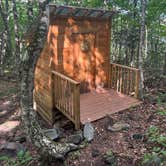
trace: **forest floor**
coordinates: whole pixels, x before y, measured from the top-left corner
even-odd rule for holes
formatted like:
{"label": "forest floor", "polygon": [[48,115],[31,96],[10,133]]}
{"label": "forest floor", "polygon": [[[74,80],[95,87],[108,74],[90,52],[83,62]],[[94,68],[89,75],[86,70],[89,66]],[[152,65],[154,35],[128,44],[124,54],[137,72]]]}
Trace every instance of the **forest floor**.
{"label": "forest floor", "polygon": [[[60,165],[75,166],[101,166],[108,165],[131,166],[142,165],[143,161],[147,165],[164,165],[166,156],[166,97],[165,93],[166,91],[165,78],[163,79],[157,80],[155,85],[150,85],[147,89],[147,93],[144,102],[140,106],[110,115],[114,122],[121,122],[129,124],[129,129],[116,132],[107,131],[106,126],[109,119],[104,118],[93,123],[95,130],[95,135],[92,142],[86,144],[85,148],[69,153],[64,163],[56,161],[43,165],[54,166]],[[9,152],[4,150],[3,148],[0,148],[0,165],[3,164],[7,166],[11,164],[13,165],[17,163],[19,165],[23,161],[22,165],[42,165],[41,162],[36,149],[26,138],[20,116],[19,99],[20,97],[18,91],[17,82],[11,79],[11,80],[0,78],[0,147],[5,146],[9,142],[20,143],[22,146],[17,149],[25,148],[30,153],[25,156],[18,152],[17,155],[10,153],[10,157],[7,157]],[[9,150],[13,150],[15,148],[15,144],[10,144],[8,148]],[[150,80],[149,84],[151,84]]]}

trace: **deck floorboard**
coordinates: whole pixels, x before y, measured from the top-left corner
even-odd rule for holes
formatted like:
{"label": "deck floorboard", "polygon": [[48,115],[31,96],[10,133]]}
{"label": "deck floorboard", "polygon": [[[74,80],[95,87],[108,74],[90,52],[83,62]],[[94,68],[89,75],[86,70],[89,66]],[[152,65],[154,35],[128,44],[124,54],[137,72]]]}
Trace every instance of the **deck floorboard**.
{"label": "deck floorboard", "polygon": [[141,101],[133,97],[128,96],[117,92],[115,90],[109,89],[110,90],[106,89],[102,92],[98,92],[94,91],[89,93],[81,94],[80,97],[80,107],[81,123],[84,124],[89,121],[95,121],[104,117],[108,114],[112,114],[117,112],[125,110],[133,106],[135,106],[141,104]]}

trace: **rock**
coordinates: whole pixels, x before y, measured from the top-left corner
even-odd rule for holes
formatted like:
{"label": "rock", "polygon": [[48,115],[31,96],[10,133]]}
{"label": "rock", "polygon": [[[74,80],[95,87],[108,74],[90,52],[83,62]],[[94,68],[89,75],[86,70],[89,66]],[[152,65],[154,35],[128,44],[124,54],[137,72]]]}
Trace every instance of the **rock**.
{"label": "rock", "polygon": [[84,127],[83,134],[85,139],[89,142],[93,140],[94,136],[94,128],[90,122],[87,122]]}
{"label": "rock", "polygon": [[[4,107],[1,108],[1,105],[0,107],[0,118],[6,115],[8,112],[9,111],[5,110],[1,109]],[[2,111],[1,112],[1,110],[2,110]]]}
{"label": "rock", "polygon": [[133,134],[132,137],[133,139],[138,140],[142,140],[143,139],[143,135],[139,133],[137,134]]}
{"label": "rock", "polygon": [[138,114],[137,115],[136,111],[134,112],[130,112],[132,113],[127,114],[126,118],[127,120],[130,119],[128,120],[138,121],[143,118]]}
{"label": "rock", "polygon": [[114,124],[114,120],[110,115],[106,115],[106,121],[105,126],[107,130],[108,126],[112,126]]}
{"label": "rock", "polygon": [[117,159],[114,155],[112,151],[111,150],[107,152],[104,156],[104,162],[108,165],[113,166],[117,166]]}
{"label": "rock", "polygon": [[14,150],[20,151],[23,150],[24,152],[25,149],[22,144],[15,142],[7,142],[3,145],[2,145],[0,149]]}
{"label": "rock", "polygon": [[81,143],[83,139],[82,133],[79,133],[72,135],[68,138],[68,142],[71,143],[73,143],[77,145]]}
{"label": "rock", "polygon": [[91,155],[93,156],[91,157],[96,157],[100,155],[100,153],[98,149],[92,149]]}
{"label": "rock", "polygon": [[61,130],[58,128],[54,128],[56,129],[47,129],[42,131],[46,134],[47,138],[48,137],[52,140],[57,140],[59,137],[60,139],[60,137],[62,134]]}
{"label": "rock", "polygon": [[126,123],[116,123],[112,126],[109,125],[107,128],[107,130],[114,132],[124,130],[126,130],[130,128],[130,125]]}
{"label": "rock", "polygon": [[60,121],[58,121],[54,123],[53,128],[56,128],[54,129],[60,128],[61,124],[60,125]]}
{"label": "rock", "polygon": [[17,142],[22,143],[26,142],[26,137],[24,136],[16,136],[14,140]]}
{"label": "rock", "polygon": [[18,152],[22,151],[25,152],[26,150],[26,149],[22,144],[15,142],[6,142],[4,145],[0,146],[0,149],[3,155],[12,156],[16,156]]}
{"label": "rock", "polygon": [[147,160],[149,161],[143,162],[143,166],[161,166],[162,160],[162,159],[157,156],[153,156],[152,159]]}

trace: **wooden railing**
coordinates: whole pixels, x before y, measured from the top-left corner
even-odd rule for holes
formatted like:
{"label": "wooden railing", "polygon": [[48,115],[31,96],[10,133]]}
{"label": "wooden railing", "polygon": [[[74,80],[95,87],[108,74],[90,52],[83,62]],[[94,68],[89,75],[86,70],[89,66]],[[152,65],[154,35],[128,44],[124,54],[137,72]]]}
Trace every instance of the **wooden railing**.
{"label": "wooden railing", "polygon": [[56,71],[52,71],[52,93],[54,106],[58,109],[68,118],[75,124],[75,128],[78,129],[80,128],[80,83]]}
{"label": "wooden railing", "polygon": [[134,96],[137,98],[139,98],[139,84],[140,74],[139,69],[134,68],[125,66],[123,65],[112,63],[111,62],[110,70],[111,68],[110,77],[110,82],[109,80],[110,85],[109,86],[114,89],[121,93],[129,95]]}

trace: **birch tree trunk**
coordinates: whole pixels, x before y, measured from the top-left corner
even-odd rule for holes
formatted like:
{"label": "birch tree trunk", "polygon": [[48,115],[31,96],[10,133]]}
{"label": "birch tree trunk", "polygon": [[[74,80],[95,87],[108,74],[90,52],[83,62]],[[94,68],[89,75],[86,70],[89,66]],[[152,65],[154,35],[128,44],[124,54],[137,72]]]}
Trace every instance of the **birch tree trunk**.
{"label": "birch tree trunk", "polygon": [[[130,59],[130,67],[132,63],[133,64],[134,55],[136,54],[135,48],[136,44],[136,28],[133,24],[131,28],[132,38],[130,40],[132,41],[131,44]],[[133,20],[136,20],[137,12],[136,11],[138,0],[133,0],[133,6],[134,12],[133,10],[132,16]]]}
{"label": "birch tree trunk", "polygon": [[[4,33],[6,36],[5,35],[6,41],[5,40],[2,42],[6,42],[6,50],[4,60],[5,61],[7,57],[12,56],[12,49],[11,36],[9,28],[9,13],[8,15],[9,11],[9,7],[8,0],[5,0],[5,3],[2,7],[2,2],[4,1],[0,1],[0,14],[2,18],[3,24],[4,22],[5,29],[5,33]],[[4,5],[4,10],[3,8]]]}
{"label": "birch tree trunk", "polygon": [[16,72],[19,77],[20,61],[20,46],[19,31],[18,16],[16,5],[16,1],[14,0],[12,0],[13,17],[14,26],[15,38],[15,48],[14,52],[15,56],[15,62]]}
{"label": "birch tree trunk", "polygon": [[49,156],[51,157],[64,159],[64,156],[69,152],[73,150],[78,149],[78,146],[74,144],[63,142],[65,143],[60,143],[52,141],[44,134],[37,120],[35,111],[33,109],[33,100],[34,78],[34,73],[37,60],[40,55],[45,43],[47,40],[47,19],[48,19],[44,13],[40,13],[40,15],[36,21],[33,23],[37,25],[32,31],[34,34],[33,33],[33,38],[30,39],[30,43],[27,38],[27,46],[25,42],[25,48],[26,48],[23,56],[24,58],[22,62],[22,73],[21,79],[22,77],[21,86],[21,101],[22,119],[24,123],[25,127],[25,131],[34,145],[39,148],[39,152],[41,152],[45,157]]}
{"label": "birch tree trunk", "polygon": [[146,4],[146,0],[141,0],[141,16],[140,25],[141,23],[140,32],[140,36],[139,49],[138,64],[138,66],[140,70],[140,84],[139,88],[140,94],[140,98],[143,98],[143,93],[144,83],[143,68],[143,58],[145,54],[145,18]]}
{"label": "birch tree trunk", "polygon": [[28,20],[31,22],[33,19],[33,0],[28,0],[27,7],[27,12]]}
{"label": "birch tree trunk", "polygon": [[6,42],[4,42],[5,40],[5,33],[3,30],[0,34],[0,74],[2,77],[4,70],[3,71],[4,64],[5,50],[5,48]]}

